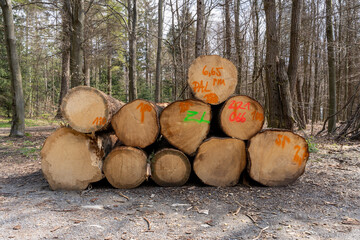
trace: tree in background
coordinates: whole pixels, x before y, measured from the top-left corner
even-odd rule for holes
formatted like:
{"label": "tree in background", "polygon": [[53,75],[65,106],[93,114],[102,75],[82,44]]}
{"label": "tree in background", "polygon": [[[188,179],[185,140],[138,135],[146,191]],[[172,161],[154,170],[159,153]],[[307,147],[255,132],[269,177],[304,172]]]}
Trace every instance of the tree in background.
{"label": "tree in background", "polygon": [[13,105],[12,124],[10,134],[10,136],[15,137],[23,137],[25,133],[25,123],[24,119],[25,115],[24,108],[24,102],[22,84],[21,70],[20,69],[19,60],[16,48],[16,41],[14,21],[13,17],[11,1],[9,0],[0,0],[0,5],[2,10],[5,28],[5,38],[8,56],[9,67],[11,74],[11,87],[13,98]]}
{"label": "tree in background", "polygon": [[158,5],[158,35],[157,43],[158,41],[157,48],[156,66],[155,81],[155,102],[157,102],[157,103],[161,101],[161,62],[162,54],[161,56],[162,51],[162,47],[163,29],[163,0],[159,0]]}

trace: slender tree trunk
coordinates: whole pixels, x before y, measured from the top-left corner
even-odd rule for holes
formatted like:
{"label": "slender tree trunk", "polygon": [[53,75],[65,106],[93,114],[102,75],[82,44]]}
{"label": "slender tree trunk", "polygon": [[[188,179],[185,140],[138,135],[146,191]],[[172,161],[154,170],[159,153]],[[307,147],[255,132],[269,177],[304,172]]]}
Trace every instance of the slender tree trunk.
{"label": "slender tree trunk", "polygon": [[251,96],[255,98],[255,90],[257,85],[256,80],[257,82],[257,76],[259,73],[258,66],[259,60],[259,18],[258,1],[254,0],[252,8],[252,16],[253,30],[254,38],[253,45],[254,57],[254,61],[252,77],[252,92]]}
{"label": "slender tree trunk", "polygon": [[163,26],[163,12],[162,14],[163,9],[162,8],[163,4],[163,0],[159,0],[158,9],[158,38],[157,55],[156,64],[155,83],[155,102],[161,102],[161,58],[162,46]]}
{"label": "slender tree trunk", "polygon": [[137,89],[136,68],[136,37],[137,15],[137,0],[128,0],[128,16],[129,22],[128,26],[130,27],[129,38],[129,101],[134,101],[137,97]]}
{"label": "slender tree trunk", "polygon": [[0,4],[4,21],[5,31],[5,38],[7,50],[8,57],[8,61],[11,74],[11,87],[13,100],[12,107],[13,105],[12,124],[10,134],[10,136],[15,137],[23,137],[25,133],[24,110],[24,102],[22,84],[22,79],[20,66],[16,48],[16,41],[14,21],[13,16],[12,9],[11,0],[0,0]]}
{"label": "slender tree trunk", "polygon": [[264,6],[266,18],[266,68],[265,66],[266,74],[266,81],[268,96],[268,110],[269,114],[268,123],[269,127],[292,129],[293,127],[293,120],[291,102],[290,91],[287,76],[285,69],[285,64],[283,60],[280,61],[279,54],[279,44],[277,32],[276,15],[276,9],[275,0],[264,0]]}
{"label": "slender tree trunk", "polygon": [[84,0],[73,0],[72,3],[72,19],[71,46],[70,61],[71,83],[71,87],[79,86],[80,85],[84,85],[84,81],[83,66],[84,66],[83,59],[83,53],[84,31],[84,22],[85,18],[84,9]]}
{"label": "slender tree trunk", "polygon": [[[326,0],[326,32],[327,40],[328,62],[328,71],[329,85],[328,83],[329,89],[329,116],[335,115],[336,111],[336,77],[335,54],[335,50],[333,32],[333,25],[332,16],[333,12],[332,7],[332,0]],[[336,127],[336,116],[334,116],[329,119],[328,126],[328,132],[333,133]]]}
{"label": "slender tree trunk", "polygon": [[203,0],[197,0],[197,19],[196,32],[195,51],[195,58],[200,57],[198,56],[203,55],[203,16],[204,18],[203,12],[203,8],[204,8],[203,4]]}
{"label": "slender tree trunk", "polygon": [[63,0],[63,5],[61,17],[62,17],[62,58],[61,81],[61,86],[57,111],[56,118],[61,118],[61,115],[62,116],[60,107],[63,99],[67,93],[69,89],[70,77],[70,35],[71,21],[69,20],[70,16],[70,4],[69,0]]}
{"label": "slender tree trunk", "polygon": [[230,10],[231,0],[225,0],[225,58],[229,59],[230,61],[231,55],[231,25]]}
{"label": "slender tree trunk", "polygon": [[110,96],[112,96],[112,70],[111,72],[112,64],[111,53],[110,51],[107,55],[107,94]]}
{"label": "slender tree trunk", "polygon": [[[235,37],[234,35],[235,41],[236,51],[237,61],[238,81],[236,89],[236,93],[239,94],[240,94],[241,90],[242,72],[242,62],[243,58],[242,57],[242,53],[243,53],[241,44],[240,27],[240,22],[239,18],[240,10],[240,0],[236,0],[236,4],[234,13],[235,15]],[[247,83],[246,85],[246,90],[247,88]]]}

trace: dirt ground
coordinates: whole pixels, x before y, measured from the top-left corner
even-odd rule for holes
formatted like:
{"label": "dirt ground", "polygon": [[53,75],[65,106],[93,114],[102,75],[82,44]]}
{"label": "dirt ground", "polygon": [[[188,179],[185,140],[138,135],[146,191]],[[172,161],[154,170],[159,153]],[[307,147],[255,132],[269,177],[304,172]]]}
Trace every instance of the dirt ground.
{"label": "dirt ground", "polygon": [[52,132],[51,128],[35,128],[27,136],[21,139],[8,138],[6,130],[0,130],[0,239],[343,239],[360,239],[360,142],[355,142],[342,145],[324,140],[318,144],[319,152],[311,154],[304,175],[290,186],[273,188],[256,186],[251,187],[240,184],[234,187],[218,188],[205,186],[195,179],[181,188],[162,188],[149,181],[138,188],[129,190],[120,190],[112,188],[106,181],[92,185],[92,188],[84,191],[51,191],[41,172],[39,152],[46,137]]}

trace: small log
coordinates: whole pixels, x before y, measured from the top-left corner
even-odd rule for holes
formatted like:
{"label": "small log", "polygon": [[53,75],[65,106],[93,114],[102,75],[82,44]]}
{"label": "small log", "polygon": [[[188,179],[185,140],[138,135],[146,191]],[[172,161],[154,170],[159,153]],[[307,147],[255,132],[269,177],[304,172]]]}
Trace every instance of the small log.
{"label": "small log", "polygon": [[50,135],[46,140],[41,151],[41,163],[42,171],[49,184],[51,189],[55,190],[59,189],[66,190],[81,190],[86,189],[89,183],[96,182],[103,178],[102,169],[102,158],[104,154],[104,150],[98,149],[97,140],[92,139],[90,136],[77,132],[73,129],[63,127],[65,128],[60,128]]}
{"label": "small log", "polygon": [[193,164],[194,171],[201,181],[208,185],[215,186],[235,186],[239,181],[240,176],[246,165],[246,157],[245,144],[242,140],[230,138],[218,138],[212,137],[201,144],[199,148]]}
{"label": "small log", "polygon": [[113,117],[112,122],[111,122],[117,136],[122,143],[128,146],[144,148],[155,142],[159,134],[160,130],[158,115],[158,110],[156,106],[152,103],[145,100],[137,99],[123,106]]}
{"label": "small log", "polygon": [[109,182],[113,187],[117,188],[121,188],[125,189],[134,188],[140,185],[147,179],[147,156],[144,151],[133,147],[123,146],[118,146],[113,149],[106,158],[104,162],[103,170],[106,177]]}
{"label": "small log", "polygon": [[206,137],[210,129],[211,111],[210,105],[197,100],[189,100],[177,101],[172,103],[163,110],[160,116],[161,133],[168,141],[172,145],[189,155],[193,155],[201,143]]}
{"label": "small log", "polygon": [[62,116],[67,120],[70,126],[78,132],[87,133],[103,130],[108,127],[112,117],[120,108],[124,103],[115,99],[96,89],[91,87],[83,86],[79,86],[71,89],[68,93],[64,98],[61,107]]}
{"label": "small log", "polygon": [[262,106],[255,100],[247,96],[242,96],[240,95],[229,98],[224,104],[221,109],[219,118],[220,122],[220,126],[224,133],[231,137],[238,138],[242,140],[248,140],[262,129],[264,122],[264,111]]}
{"label": "small log", "polygon": [[234,93],[237,83],[237,70],[233,63],[228,60],[216,55],[210,56],[201,56],[195,59],[190,67],[188,75],[188,83],[193,93],[196,98],[210,104],[215,105],[219,104],[225,101],[230,95]]}
{"label": "small log", "polygon": [[309,156],[307,141],[302,137],[289,131],[283,130],[264,130],[250,139],[248,151],[249,157],[248,171],[251,178],[260,183],[266,186],[281,186],[291,184],[304,173],[307,160]]}
{"label": "small log", "polygon": [[191,165],[186,155],[180,151],[175,149],[166,148],[161,150],[156,153],[151,161],[151,171],[152,169],[151,177],[158,185],[163,186],[181,186],[185,184],[189,178],[191,171]]}

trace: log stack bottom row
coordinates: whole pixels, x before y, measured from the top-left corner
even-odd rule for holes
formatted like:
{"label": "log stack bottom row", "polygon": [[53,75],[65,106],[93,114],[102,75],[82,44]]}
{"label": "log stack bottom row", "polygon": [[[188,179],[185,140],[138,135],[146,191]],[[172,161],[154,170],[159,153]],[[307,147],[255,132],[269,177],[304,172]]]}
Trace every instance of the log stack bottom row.
{"label": "log stack bottom row", "polygon": [[[188,82],[197,100],[191,99],[176,101],[170,104],[157,104],[140,99],[125,104],[93,88],[83,86],[74,88],[66,95],[61,108],[64,117],[71,127],[61,127],[47,138],[41,151],[42,170],[52,190],[82,190],[87,188],[89,184],[99,181],[105,177],[114,188],[136,188],[149,178],[160,186],[182,186],[189,180],[192,170],[204,184],[212,186],[234,186],[239,182],[241,174],[245,172],[254,180],[266,186],[284,186],[292,183],[304,173],[309,154],[307,143],[304,138],[290,131],[277,129],[262,130],[264,122],[264,110],[258,102],[250,97],[239,95],[230,97],[237,79],[236,69],[232,63],[217,56],[202,56],[195,60],[189,71]],[[201,95],[201,91],[210,93]]]}

